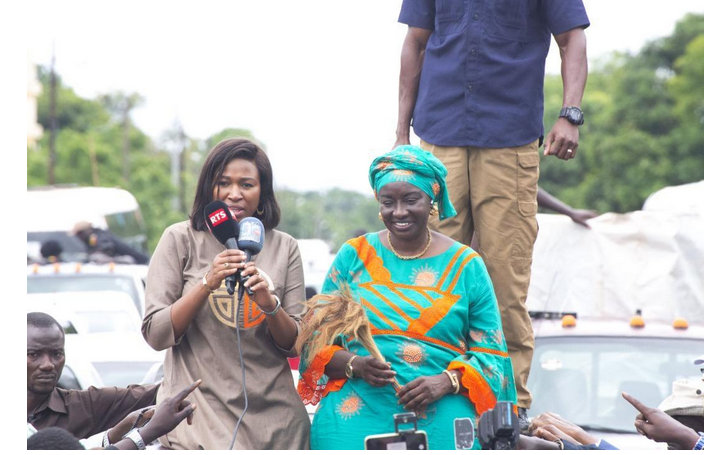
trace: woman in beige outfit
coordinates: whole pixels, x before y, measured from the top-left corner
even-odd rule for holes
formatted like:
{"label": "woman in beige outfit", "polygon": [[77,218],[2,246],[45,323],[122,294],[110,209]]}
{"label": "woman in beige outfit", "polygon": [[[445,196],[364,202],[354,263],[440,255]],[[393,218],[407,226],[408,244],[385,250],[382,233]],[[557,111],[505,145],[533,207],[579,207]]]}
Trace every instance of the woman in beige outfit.
{"label": "woman in beige outfit", "polygon": [[[307,413],[295,389],[287,358],[296,355],[292,350],[297,334],[305,296],[301,258],[296,241],[291,236],[273,229],[279,224],[280,210],[274,194],[270,161],[260,147],[246,139],[227,139],[215,146],[206,159],[200,174],[190,220],[178,223],[166,229],[150,261],[146,292],[146,307],[142,330],[145,339],[156,350],[167,350],[164,367],[164,379],[156,401],[173,395],[196,380],[203,379],[202,386],[191,394],[197,406],[192,426],[180,425],[159,440],[164,446],[176,449],[227,449],[244,406],[244,397],[235,321],[238,312],[249,407],[240,425],[235,444],[235,449],[308,449],[310,425]],[[205,205],[215,200],[225,201],[236,220],[251,216],[261,220],[265,228],[265,242],[261,252],[245,264],[245,254],[239,250],[228,250],[208,231],[204,214]],[[246,285],[255,293],[251,299],[245,294],[242,305],[226,291],[223,279],[239,270],[247,279]]]}

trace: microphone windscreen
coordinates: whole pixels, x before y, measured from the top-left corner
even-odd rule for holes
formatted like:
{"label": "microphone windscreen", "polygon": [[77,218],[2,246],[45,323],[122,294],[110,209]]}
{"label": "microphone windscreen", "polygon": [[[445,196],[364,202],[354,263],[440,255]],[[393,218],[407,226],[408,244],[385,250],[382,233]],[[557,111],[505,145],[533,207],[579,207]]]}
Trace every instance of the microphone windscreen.
{"label": "microphone windscreen", "polygon": [[238,244],[241,249],[249,251],[252,255],[256,255],[263,249],[265,235],[264,237],[265,230],[263,224],[259,219],[252,217],[248,217],[241,220],[239,224],[239,229]]}
{"label": "microphone windscreen", "polygon": [[220,243],[225,244],[228,239],[237,238],[239,229],[237,221],[233,218],[227,205],[223,201],[216,200],[207,205],[204,210],[205,219],[209,229],[213,235],[217,238]]}

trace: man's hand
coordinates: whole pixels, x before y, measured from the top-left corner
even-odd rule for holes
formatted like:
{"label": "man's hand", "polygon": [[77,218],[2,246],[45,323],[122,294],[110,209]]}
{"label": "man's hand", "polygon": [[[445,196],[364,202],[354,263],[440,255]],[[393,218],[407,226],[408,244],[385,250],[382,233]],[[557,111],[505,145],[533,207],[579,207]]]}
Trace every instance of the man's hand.
{"label": "man's hand", "polygon": [[532,419],[529,429],[533,435],[552,441],[559,438],[575,444],[587,445],[599,443],[599,439],[591,435],[575,424],[564,419],[555,413],[546,412]]}
{"label": "man's hand", "polygon": [[579,139],[579,133],[578,126],[572,124],[564,118],[559,118],[547,136],[545,142],[544,156],[553,155],[560,159],[567,160],[574,158],[576,156]]}
{"label": "man's hand", "polygon": [[140,433],[146,445],[159,437],[171,431],[186,418],[188,425],[192,424],[192,414],[196,408],[196,403],[192,404],[185,398],[198,387],[203,382],[199,379],[184,389],[176,395],[167,399],[159,404],[151,420],[140,432]]}
{"label": "man's hand", "polygon": [[599,214],[596,210],[580,209],[573,209],[569,215],[573,222],[574,222],[588,228],[591,227],[587,224],[587,220],[597,217]]}
{"label": "man's hand", "polygon": [[674,419],[660,409],[648,407],[626,393],[622,391],[622,396],[626,400],[639,411],[635,421],[635,426],[637,430],[648,438],[658,442],[676,443],[681,449],[691,449],[699,439],[699,435],[693,430]]}
{"label": "man's hand", "polygon": [[145,425],[145,423],[153,417],[155,410],[155,406],[152,406],[134,411],[129,414],[121,421],[108,431],[108,439],[110,443],[114,443],[118,441],[129,431],[133,428],[140,428]]}
{"label": "man's hand", "polygon": [[408,136],[407,137],[397,138],[392,148],[392,150],[401,145],[408,145],[410,144],[410,140]]}
{"label": "man's hand", "polygon": [[403,405],[406,410],[422,411],[430,404],[436,401],[445,395],[453,391],[453,386],[446,374],[442,373],[434,376],[423,376],[415,379],[401,388],[397,394],[399,398],[398,403]]}

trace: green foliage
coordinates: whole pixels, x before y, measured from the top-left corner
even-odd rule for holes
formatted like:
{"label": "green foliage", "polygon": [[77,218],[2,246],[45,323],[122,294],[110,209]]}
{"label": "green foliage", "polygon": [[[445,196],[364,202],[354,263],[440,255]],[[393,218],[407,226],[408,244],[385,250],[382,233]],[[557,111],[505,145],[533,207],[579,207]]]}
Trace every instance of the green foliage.
{"label": "green foliage", "polygon": [[[682,184],[703,179],[703,16],[690,14],[680,21],[672,35],[649,43],[637,55],[615,54],[591,69],[582,105],[587,123],[580,128],[580,147],[576,158],[567,163],[553,157],[542,157],[540,186],[572,206],[593,208],[601,212],[610,211],[624,212],[639,209],[648,195],[665,186]],[[545,128],[548,132],[553,125],[562,102],[562,83],[559,76],[548,76],[545,85]]]}
{"label": "green foliage", "polygon": [[356,192],[337,189],[333,189],[325,192],[313,192],[299,193],[288,190],[280,190],[276,192],[277,198],[282,210],[282,219],[279,229],[297,238],[318,238],[328,241],[336,251],[345,241],[366,232],[376,231],[385,228],[377,216],[380,207],[372,196],[366,196]]}

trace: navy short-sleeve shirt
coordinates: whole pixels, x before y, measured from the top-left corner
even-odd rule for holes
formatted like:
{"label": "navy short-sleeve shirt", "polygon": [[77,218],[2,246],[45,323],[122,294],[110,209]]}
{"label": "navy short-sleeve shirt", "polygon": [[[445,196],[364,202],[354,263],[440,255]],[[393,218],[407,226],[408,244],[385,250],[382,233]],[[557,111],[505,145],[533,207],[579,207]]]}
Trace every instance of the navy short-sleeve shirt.
{"label": "navy short-sleeve shirt", "polygon": [[589,22],[582,0],[403,0],[399,21],[410,26],[432,30],[425,53],[418,94],[412,121],[415,134],[430,144],[445,146],[468,146],[492,148],[513,147],[527,144],[543,136],[543,86],[546,57],[550,46],[551,34],[556,35],[578,27],[588,27]]}

